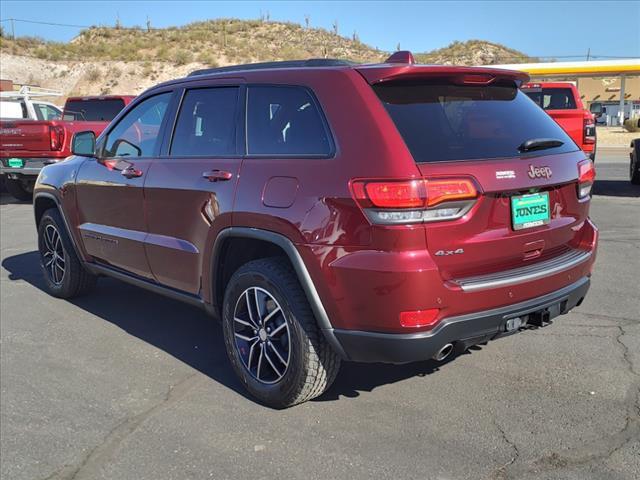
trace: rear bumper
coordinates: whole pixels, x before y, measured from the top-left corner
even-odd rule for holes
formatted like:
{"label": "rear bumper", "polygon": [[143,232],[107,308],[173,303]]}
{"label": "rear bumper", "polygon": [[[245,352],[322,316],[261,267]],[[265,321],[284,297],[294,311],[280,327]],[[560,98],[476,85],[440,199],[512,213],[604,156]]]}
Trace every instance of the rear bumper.
{"label": "rear bumper", "polygon": [[58,162],[65,158],[22,158],[24,163],[22,167],[9,167],[8,162],[9,158],[0,158],[0,174],[6,175],[11,177],[11,175],[22,176],[28,176],[37,177],[43,167],[50,164]]}
{"label": "rear bumper", "polygon": [[533,299],[507,306],[481,312],[446,318],[441,321],[433,330],[426,332],[403,334],[382,333],[350,330],[334,330],[333,334],[341,346],[345,356],[349,360],[361,362],[406,363],[431,359],[440,348],[449,343],[457,343],[464,348],[496,338],[504,334],[507,320],[518,317],[524,320],[531,319],[534,314],[547,313],[549,318],[566,313],[582,302],[590,285],[590,278],[584,277],[578,281],[559,290]]}

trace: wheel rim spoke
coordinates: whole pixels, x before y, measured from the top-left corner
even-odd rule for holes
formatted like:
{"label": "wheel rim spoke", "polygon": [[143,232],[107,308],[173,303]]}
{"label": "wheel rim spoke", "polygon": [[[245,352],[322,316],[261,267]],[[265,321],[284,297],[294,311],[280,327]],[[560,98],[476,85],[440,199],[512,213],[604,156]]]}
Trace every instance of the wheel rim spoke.
{"label": "wheel rim spoke", "polygon": [[287,363],[277,350],[273,343],[269,342],[268,344],[269,346],[276,355],[280,361],[285,367],[288,365]]}
{"label": "wheel rim spoke", "polygon": [[271,312],[264,318],[263,323],[265,324],[278,313],[282,310],[278,307]]}
{"label": "wheel rim spoke", "polygon": [[252,310],[251,305],[249,290],[248,289],[245,293],[246,299],[246,307],[248,312],[249,318],[249,320],[252,324],[254,328],[258,328],[258,325],[254,319]]}
{"label": "wheel rim spoke", "polygon": [[[263,288],[253,286],[246,289],[238,298],[233,315],[232,325],[236,351],[249,374],[261,383],[270,384],[278,382],[285,376],[288,369],[290,355],[291,333],[284,312],[273,295]],[[271,331],[272,324],[275,328]]]}
{"label": "wheel rim spoke", "polygon": [[242,335],[238,333],[235,333],[235,336],[247,342],[250,342],[255,340],[259,338],[257,336],[253,337],[249,337]]}
{"label": "wheel rim spoke", "polygon": [[282,378],[283,374],[281,374],[269,356],[266,349],[262,349],[264,350],[264,356],[271,367],[276,374],[278,378],[278,379]]}
{"label": "wheel rim spoke", "polygon": [[249,355],[247,363],[247,367],[250,369],[251,368],[253,356],[256,345],[257,345],[261,344],[257,341],[253,343],[250,348]]}
{"label": "wheel rim spoke", "polygon": [[262,361],[264,354],[264,344],[260,343],[260,350],[256,375],[257,380],[260,381],[260,375],[261,371]]}
{"label": "wheel rim spoke", "polygon": [[234,317],[234,321],[246,326],[253,329],[254,327],[255,329],[255,325],[249,322],[248,322],[236,317]]}
{"label": "wheel rim spoke", "polygon": [[256,288],[252,291],[254,291],[254,299],[256,310],[256,312],[258,316],[258,323],[261,324],[262,322],[262,315],[260,306],[260,302],[258,296],[258,289]]}
{"label": "wheel rim spoke", "polygon": [[271,332],[270,331],[270,336],[272,337],[274,336],[282,330],[282,329],[287,328],[286,319],[285,321]]}

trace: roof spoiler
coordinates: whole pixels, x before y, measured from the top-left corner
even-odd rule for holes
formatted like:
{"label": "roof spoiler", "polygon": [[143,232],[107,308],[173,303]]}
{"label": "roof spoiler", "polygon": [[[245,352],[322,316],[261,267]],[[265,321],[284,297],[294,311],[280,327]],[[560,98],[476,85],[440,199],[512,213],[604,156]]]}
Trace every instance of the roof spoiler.
{"label": "roof spoiler", "polygon": [[272,69],[292,68],[309,67],[325,67],[348,66],[355,65],[355,62],[337,59],[315,58],[317,59],[266,62],[247,64],[233,65],[229,66],[196,70],[188,74],[188,77],[213,74],[245,71],[252,70],[250,71]]}

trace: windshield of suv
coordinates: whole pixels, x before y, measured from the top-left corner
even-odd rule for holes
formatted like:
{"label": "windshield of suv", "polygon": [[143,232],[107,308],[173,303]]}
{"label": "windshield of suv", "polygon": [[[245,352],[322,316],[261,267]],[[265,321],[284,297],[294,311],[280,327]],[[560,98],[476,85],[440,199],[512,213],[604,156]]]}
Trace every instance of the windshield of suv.
{"label": "windshield of suv", "polygon": [[124,101],[118,98],[102,100],[78,100],[68,101],[65,105],[64,116],[64,120],[71,121],[111,121],[125,106]]}
{"label": "windshield of suv", "polygon": [[532,102],[511,82],[487,86],[467,85],[455,85],[442,80],[433,82],[423,81],[410,81],[382,83],[373,87],[394,122],[417,163],[426,162],[513,157],[521,156],[519,147],[529,139],[558,139],[562,144],[536,153],[542,155],[562,153],[578,150],[577,146],[558,124]]}

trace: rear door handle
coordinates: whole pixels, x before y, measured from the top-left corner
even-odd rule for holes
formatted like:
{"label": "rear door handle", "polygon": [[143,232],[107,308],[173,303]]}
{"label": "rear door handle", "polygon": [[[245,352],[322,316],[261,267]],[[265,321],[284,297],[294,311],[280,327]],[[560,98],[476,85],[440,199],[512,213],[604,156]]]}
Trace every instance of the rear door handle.
{"label": "rear door handle", "polygon": [[128,179],[140,177],[143,175],[143,171],[132,166],[129,166],[121,171],[121,175]]}
{"label": "rear door handle", "polygon": [[229,180],[234,176],[231,172],[219,170],[211,170],[202,174],[203,178],[207,179],[211,182],[221,181],[225,181]]}

